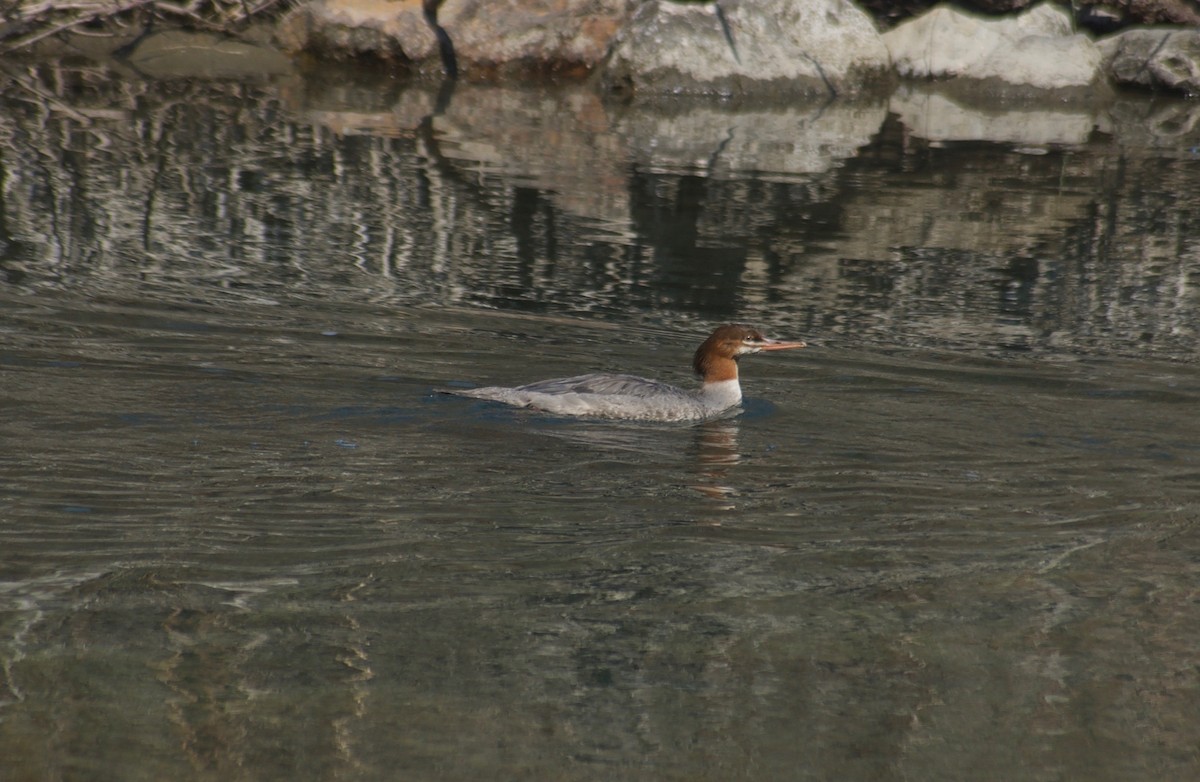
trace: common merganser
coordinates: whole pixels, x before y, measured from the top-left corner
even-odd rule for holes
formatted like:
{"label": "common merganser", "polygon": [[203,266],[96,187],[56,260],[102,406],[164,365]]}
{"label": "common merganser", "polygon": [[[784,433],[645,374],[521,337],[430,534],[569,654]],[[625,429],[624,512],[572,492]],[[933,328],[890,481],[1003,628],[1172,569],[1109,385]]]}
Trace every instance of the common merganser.
{"label": "common merganser", "polygon": [[742,324],[729,324],[718,327],[695,352],[692,368],[704,380],[700,390],[690,391],[660,382],[626,374],[588,374],[566,378],[546,380],[516,387],[484,387],[467,390],[445,390],[451,394],[500,402],[519,407],[527,407],[553,414],[631,420],[676,421],[701,420],[715,417],[740,405],[742,398],[738,372],[738,361],[741,356],[766,351],[805,348],[806,342],[767,339],[758,329]]}

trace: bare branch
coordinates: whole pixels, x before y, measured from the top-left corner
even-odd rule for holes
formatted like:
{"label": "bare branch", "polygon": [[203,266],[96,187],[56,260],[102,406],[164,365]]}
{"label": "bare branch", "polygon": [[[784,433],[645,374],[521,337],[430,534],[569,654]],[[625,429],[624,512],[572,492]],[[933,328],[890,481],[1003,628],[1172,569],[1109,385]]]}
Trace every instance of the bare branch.
{"label": "bare branch", "polygon": [[95,36],[109,34],[103,31],[79,29],[98,21],[104,21],[114,26],[120,26],[138,11],[149,11],[156,15],[181,18],[206,29],[221,32],[229,32],[254,17],[283,4],[284,0],[191,0],[185,4],[168,0],[40,0],[25,3],[17,2],[3,3],[4,23],[0,25],[0,54],[31,46],[50,37],[68,32]]}

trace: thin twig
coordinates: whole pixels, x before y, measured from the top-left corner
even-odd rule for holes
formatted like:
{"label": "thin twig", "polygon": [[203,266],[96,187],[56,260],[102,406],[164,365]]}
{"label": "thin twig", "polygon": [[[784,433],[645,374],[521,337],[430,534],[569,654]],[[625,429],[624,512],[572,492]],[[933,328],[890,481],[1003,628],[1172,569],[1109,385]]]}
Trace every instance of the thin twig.
{"label": "thin twig", "polygon": [[133,1],[102,11],[96,11],[78,16],[65,23],[60,24],[38,33],[33,34],[8,46],[10,50],[32,45],[39,41],[78,26],[95,20],[101,17],[124,13],[148,5],[153,5],[155,0],[133,0]]}
{"label": "thin twig", "polygon": [[182,18],[203,28],[219,32],[226,31],[280,4],[282,0],[190,0],[185,4],[161,0],[126,0],[122,2],[110,2],[82,0],[38,0],[27,5],[15,3],[8,6],[11,14],[0,27],[0,52],[12,51],[33,45],[50,37],[69,31],[79,34],[104,35],[95,31],[83,31],[76,29],[98,20],[119,24],[126,21],[131,12],[146,8],[154,13]]}

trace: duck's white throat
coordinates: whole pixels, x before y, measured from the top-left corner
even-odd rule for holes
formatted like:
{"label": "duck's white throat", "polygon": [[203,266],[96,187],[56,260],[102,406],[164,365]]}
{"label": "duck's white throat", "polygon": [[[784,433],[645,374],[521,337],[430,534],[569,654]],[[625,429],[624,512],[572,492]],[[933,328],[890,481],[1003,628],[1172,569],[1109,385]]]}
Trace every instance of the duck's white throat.
{"label": "duck's white throat", "polygon": [[741,403],[742,397],[739,380],[735,378],[725,380],[704,382],[701,389],[701,394],[705,401],[706,405],[714,408],[723,409],[733,407]]}

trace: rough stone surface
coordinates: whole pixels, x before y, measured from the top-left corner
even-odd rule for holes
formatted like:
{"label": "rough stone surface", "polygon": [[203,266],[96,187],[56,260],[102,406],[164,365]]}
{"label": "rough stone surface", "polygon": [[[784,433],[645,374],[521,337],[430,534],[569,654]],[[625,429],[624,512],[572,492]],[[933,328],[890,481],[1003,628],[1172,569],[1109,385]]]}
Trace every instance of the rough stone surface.
{"label": "rough stone surface", "polygon": [[1095,83],[1101,72],[1102,57],[1099,49],[1087,35],[1077,34],[1064,37],[1056,37],[1041,35],[1026,36],[1015,41],[1010,45],[997,47],[977,67],[970,70],[967,75],[979,78],[996,78],[1011,84],[1049,89],[1083,87]]}
{"label": "rough stone surface", "polygon": [[[447,0],[439,8],[438,21],[452,39],[459,66],[466,72],[477,71],[592,69],[606,56],[613,37],[629,14],[630,0]],[[355,57],[368,56],[432,67],[441,65],[436,38],[423,14],[420,0],[316,0],[299,8],[281,23],[279,39],[287,49]]]}
{"label": "rough stone surface", "polygon": [[1087,87],[1097,81],[1101,72],[1101,53],[1088,36],[1073,33],[1070,16],[1060,7],[1043,3],[1015,16],[998,18],[981,17],[950,6],[941,6],[882,35],[899,75],[911,78],[958,78],[982,80],[997,79],[1006,83],[1041,89],[1057,89]]}
{"label": "rough stone surface", "polygon": [[1115,83],[1133,86],[1180,91],[1192,95],[1200,94],[1200,31],[1163,29],[1134,29],[1123,32],[1101,41],[1099,45],[1104,59],[1105,69]]}
{"label": "rough stone surface", "polygon": [[[1191,0],[1073,0],[1061,4],[1072,8],[1078,25],[1094,31],[1110,32],[1115,28],[1136,24],[1163,24],[1200,25],[1200,13]],[[937,4],[937,0],[859,0],[860,4],[882,24],[888,27],[920,14]],[[1034,4],[1034,0],[955,0],[958,6],[990,15],[1007,14],[1023,10]]]}
{"label": "rough stone surface", "polygon": [[607,55],[611,42],[632,9],[629,0],[446,0],[439,13],[439,20],[453,40],[459,59],[467,63],[491,67],[513,64],[532,66],[550,65],[552,70],[578,67],[591,69]]}
{"label": "rough stone surface", "polygon": [[[1073,101],[1103,85],[1106,75],[1119,84],[1200,94],[1200,31],[1173,29],[1133,29],[1097,43],[1075,32],[1066,8],[1044,1],[1016,15],[986,18],[944,3],[880,36],[873,21],[850,0],[719,0],[713,3],[678,0],[446,0],[439,6],[439,21],[453,43],[460,73],[467,78],[546,73],[582,76],[596,72],[605,86],[646,96],[687,94],[763,98],[868,94],[890,88],[896,77],[948,80],[1000,97],[1022,97],[1043,90]],[[414,71],[431,73],[443,70],[437,40],[417,0],[308,0],[279,24],[277,39],[285,50],[343,59],[369,58],[397,62]]]}
{"label": "rough stone surface", "polygon": [[422,14],[420,0],[314,0],[300,6],[280,22],[276,38],[284,49],[295,52],[305,51],[336,59],[352,59],[365,57],[406,62],[414,62],[437,57],[437,41]]}
{"label": "rough stone surface", "polygon": [[1059,9],[1046,5],[1042,5],[1013,17],[993,18],[982,17],[948,5],[942,5],[897,27],[883,36],[895,67],[903,77],[932,78],[957,76],[970,70],[998,48],[1030,35],[1063,36],[1072,34],[1070,19]]}
{"label": "rough stone surface", "polygon": [[248,79],[291,74],[294,66],[289,58],[271,48],[210,33],[178,30],[166,30],[140,37],[127,57],[127,61],[141,73],[154,78],[229,78]]}
{"label": "rough stone surface", "polygon": [[1122,15],[1123,20],[1132,24],[1165,24],[1200,25],[1200,11],[1188,0],[1121,0],[1117,3],[1110,0],[1086,0],[1079,4],[1084,7],[1105,7],[1112,8]]}
{"label": "rough stone surface", "polygon": [[722,0],[715,4],[680,3],[667,0],[649,0],[639,5],[632,19],[618,37],[604,77],[611,86],[631,88],[635,93],[754,95],[789,94],[844,94],[858,92],[889,69],[888,54],[871,19],[849,0]]}

